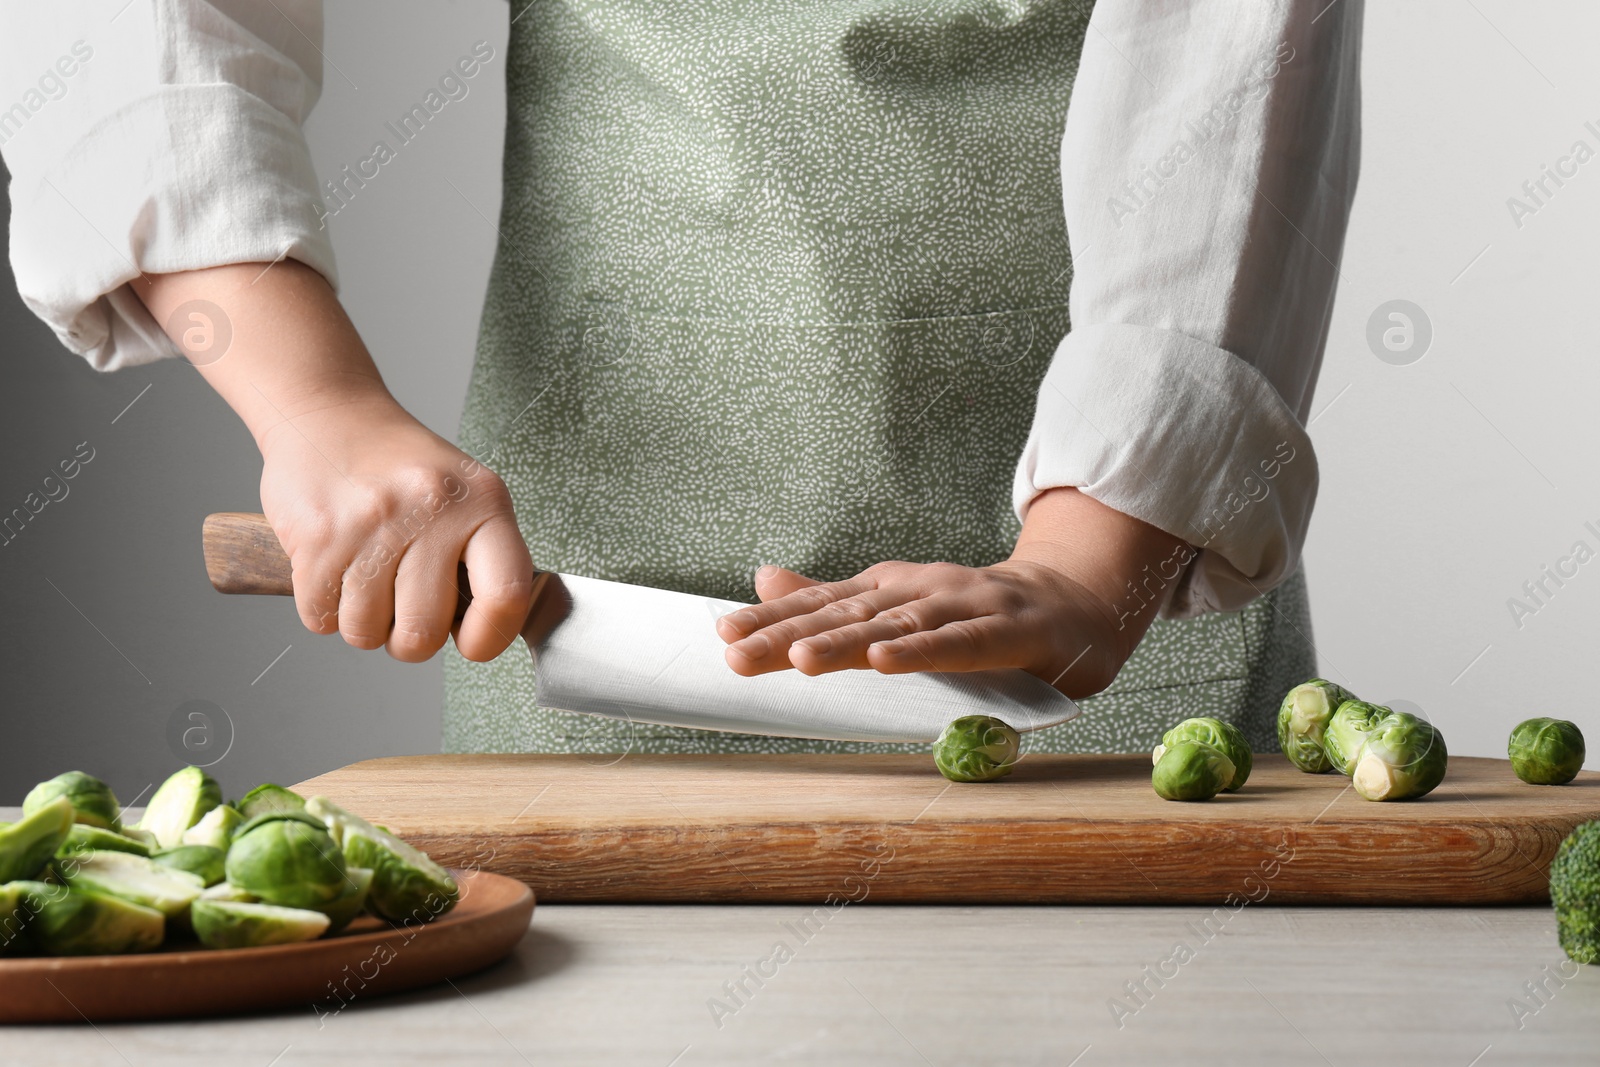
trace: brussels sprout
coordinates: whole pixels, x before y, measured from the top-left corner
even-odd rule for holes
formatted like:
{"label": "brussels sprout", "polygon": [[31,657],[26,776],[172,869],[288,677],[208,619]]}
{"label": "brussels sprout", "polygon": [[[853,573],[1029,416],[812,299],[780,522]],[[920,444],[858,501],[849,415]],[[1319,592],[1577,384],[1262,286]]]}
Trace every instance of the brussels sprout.
{"label": "brussels sprout", "polygon": [[70,800],[64,795],[38,807],[30,814],[0,832],[0,883],[33,878],[46,866],[67,838],[74,823],[75,812]]}
{"label": "brussels sprout", "polygon": [[1351,777],[1354,790],[1366,799],[1376,801],[1411,799],[1425,795],[1436,787],[1445,777],[1448,757],[1443,736],[1427,721],[1405,712],[1389,711],[1365,735],[1365,741],[1356,758]]}
{"label": "brussels sprout", "polygon": [[305,800],[297,794],[282,786],[270,783],[264,783],[254,788],[238,801],[236,806],[241,814],[247,820],[263,814],[298,811],[303,811],[305,807]]}
{"label": "brussels sprout", "polygon": [[0,885],[0,958],[10,955],[17,955],[28,951],[28,943],[24,933],[28,914],[23,906],[21,894],[15,883]]}
{"label": "brussels sprout", "polygon": [[207,845],[183,845],[176,848],[161,850],[150,858],[159,865],[192,874],[201,879],[202,887],[211,887],[225,880],[225,854],[223,850]]}
{"label": "brussels sprout", "polygon": [[76,852],[56,861],[53,868],[57,877],[70,887],[115,897],[154,909],[167,916],[177,915],[187,909],[204,888],[202,878],[187,871],[165,866],[151,859],[121,852]]}
{"label": "brussels sprout", "polygon": [[1325,728],[1324,737],[1324,750],[1331,766],[1347,777],[1352,774],[1366,735],[1385,715],[1390,714],[1390,709],[1359,700],[1348,700],[1338,706]]}
{"label": "brussels sprout", "polygon": [[123,836],[143,845],[151,852],[158,850],[161,846],[153,833],[136,826],[125,826],[121,832]]}
{"label": "brussels sprout", "polygon": [[197,823],[209,811],[222,803],[220,786],[199,767],[189,766],[171,775],[154,793],[139,823],[139,828],[153,833],[162,849],[181,845],[184,832]]}
{"label": "brussels sprout", "polygon": [[1549,890],[1558,926],[1558,942],[1570,960],[1582,964],[1600,963],[1600,819],[1580,824],[1560,845],[1550,867]]}
{"label": "brussels sprout", "polygon": [[374,874],[371,869],[347,866],[346,873],[349,882],[345,892],[337,899],[318,909],[328,916],[330,923],[328,934],[336,933],[343,929],[362,912],[366,905]]}
{"label": "brussels sprout", "polygon": [[334,901],[348,889],[345,855],[321,820],[300,811],[263,814],[247,822],[237,833],[227,854],[225,869],[227,881],[259,897],[264,902],[291,908],[317,908]]}
{"label": "brussels sprout", "polygon": [[56,852],[57,858],[71,852],[96,851],[100,850],[125,852],[140,856],[149,856],[151,850],[145,843],[127,836],[79,822],[72,825],[66,839]]}
{"label": "brussels sprout", "polygon": [[1325,773],[1333,767],[1324,750],[1325,730],[1336,709],[1344,702],[1354,700],[1353,694],[1334,683],[1321,679],[1313,679],[1290,690],[1279,709],[1277,720],[1277,734],[1282,751],[1294,766],[1307,773]]}
{"label": "brussels sprout", "polygon": [[307,803],[306,812],[322,818],[342,847],[348,864],[355,867],[372,869],[373,877],[366,906],[376,914],[394,921],[414,920],[425,921],[442,914],[455,905],[458,895],[457,886],[448,872],[422,852],[391,834],[346,811],[324,797],[313,797]]}
{"label": "brussels sprout", "polygon": [[955,782],[980,782],[994,780],[1010,774],[1018,755],[1020,738],[1014,729],[999,719],[984,715],[967,715],[950,721],[934,744],[933,753],[936,766],[945,777]]}
{"label": "brussels sprout", "polygon": [[1508,754],[1514,771],[1521,780],[1529,784],[1558,785],[1571,781],[1582,768],[1586,754],[1584,740],[1579,728],[1570,721],[1541,717],[1526,720],[1513,729],[1509,737]]}
{"label": "brussels sprout", "polygon": [[1234,725],[1212,717],[1195,717],[1184,720],[1166,732],[1161,743],[1152,752],[1152,764],[1158,764],[1167,747],[1184,740],[1197,741],[1217,749],[1225,754],[1234,767],[1233,778],[1222,791],[1233,792],[1244,786],[1253,765],[1253,754],[1242,732]]}
{"label": "brussels sprout", "polygon": [[21,898],[21,908],[28,915],[24,936],[32,948],[50,955],[68,956],[114,954],[151,951],[160,945],[165,931],[164,914],[152,908],[91,890],[32,881],[16,881],[11,886]]}
{"label": "brussels sprout", "polygon": [[1234,764],[1223,751],[1203,742],[1191,740],[1179,740],[1166,748],[1152,771],[1152,784],[1157,794],[1167,800],[1183,801],[1211,799],[1234,779],[1236,771]]}
{"label": "brussels sprout", "polygon": [[238,810],[228,805],[219,805],[209,811],[196,823],[184,832],[181,839],[183,845],[203,845],[226,851],[231,843],[233,836],[242,825],[245,820]]}
{"label": "brussels sprout", "polygon": [[328,915],[316,911],[257,903],[247,903],[218,900],[197,901],[191,910],[192,927],[203,945],[215,949],[245,948],[308,941],[320,937],[330,926]]}
{"label": "brussels sprout", "polygon": [[260,902],[258,897],[236,886],[224,881],[205,889],[198,899],[203,900],[254,903]]}
{"label": "brussels sprout", "polygon": [[117,832],[121,830],[121,810],[114,794],[106,783],[83,772],[70,771],[37,785],[24,798],[22,809],[25,816],[60,797],[66,797],[73,805],[76,822]]}

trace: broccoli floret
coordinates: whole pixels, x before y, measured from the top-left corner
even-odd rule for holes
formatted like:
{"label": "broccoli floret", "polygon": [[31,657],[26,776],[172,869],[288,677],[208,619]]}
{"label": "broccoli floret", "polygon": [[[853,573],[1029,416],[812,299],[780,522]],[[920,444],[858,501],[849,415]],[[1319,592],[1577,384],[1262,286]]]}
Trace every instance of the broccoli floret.
{"label": "broccoli floret", "polygon": [[1550,868],[1550,893],[1558,925],[1558,936],[1561,947],[1573,961],[1583,964],[1600,962],[1600,819],[1579,825],[1561,844]]}

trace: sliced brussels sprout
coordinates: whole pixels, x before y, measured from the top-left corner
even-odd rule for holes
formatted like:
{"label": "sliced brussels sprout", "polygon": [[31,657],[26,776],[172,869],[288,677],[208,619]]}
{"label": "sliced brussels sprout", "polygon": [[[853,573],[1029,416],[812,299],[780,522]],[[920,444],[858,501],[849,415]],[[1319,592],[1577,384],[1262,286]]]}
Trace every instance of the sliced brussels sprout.
{"label": "sliced brussels sprout", "polygon": [[1324,732],[1324,751],[1332,767],[1348,777],[1352,774],[1367,733],[1385,716],[1391,713],[1391,709],[1359,700],[1347,700],[1336,709]]}
{"label": "sliced brussels sprout", "polygon": [[175,848],[162,850],[152,855],[151,859],[159,865],[181,871],[185,871],[201,879],[203,887],[211,887],[225,880],[225,851],[208,845],[182,845]]}
{"label": "sliced brussels sprout", "polygon": [[945,777],[955,782],[978,782],[991,781],[1010,774],[1019,752],[1020,740],[1018,733],[1000,719],[985,715],[960,716],[948,724],[934,744],[933,753],[936,766]]}
{"label": "sliced brussels sprout", "polygon": [[1542,717],[1525,720],[1513,729],[1508,740],[1508,755],[1514,771],[1521,780],[1529,784],[1558,785],[1571,781],[1582,768],[1586,755],[1584,739],[1578,727],[1570,721]]}
{"label": "sliced brussels sprout", "polygon": [[190,914],[193,930],[203,945],[216,949],[244,948],[293,943],[314,940],[327,931],[330,925],[330,917],[318,911],[267,904],[208,899],[195,902]]}
{"label": "sliced brussels sprout", "polygon": [[22,807],[25,816],[60,797],[66,797],[73,805],[76,822],[117,832],[121,830],[121,809],[110,787],[101,780],[79,771],[70,771],[34,786],[24,799]]}
{"label": "sliced brussels sprout", "polygon": [[328,933],[338,933],[362,912],[366,905],[374,873],[371,869],[350,866],[345,869],[349,883],[345,892],[340,897],[318,909],[328,916],[330,921]]}
{"label": "sliced brussels sprout", "polygon": [[33,878],[43,870],[68,836],[74,823],[75,811],[69,798],[62,796],[36,807],[34,811],[0,832],[0,883]]}
{"label": "sliced brussels sprout", "polygon": [[184,832],[197,823],[204,815],[222,803],[220,785],[199,767],[189,766],[171,775],[154,793],[139,823],[139,828],[154,834],[161,849],[181,845]]}
{"label": "sliced brussels sprout", "polygon": [[259,898],[244,890],[227,882],[221,882],[204,890],[201,895],[201,899],[240,902],[259,902]]}
{"label": "sliced brussels sprout", "polygon": [[1440,784],[1446,774],[1448,758],[1444,738],[1428,721],[1405,712],[1391,711],[1377,721],[1365,735],[1365,741],[1357,756],[1351,777],[1354,790],[1366,799],[1376,801],[1404,800],[1423,796]]}
{"label": "sliced brussels sprout", "polygon": [[395,836],[346,811],[325,797],[314,797],[307,801],[307,812],[322,818],[335,838],[342,845],[348,865],[374,871],[366,905],[373,912],[392,921],[426,921],[448,911],[458,900],[458,887],[449,872],[418,849]]}
{"label": "sliced brussels sprout", "polygon": [[1209,800],[1223,790],[1235,777],[1236,768],[1224,751],[1203,742],[1192,740],[1179,740],[1166,748],[1152,771],[1152,785],[1157,794],[1164,799],[1178,801]]}
{"label": "sliced brussels sprout", "polygon": [[119,898],[154,909],[167,916],[180,914],[198,897],[204,887],[202,878],[189,872],[160,864],[155,860],[121,852],[108,851],[76,853],[57,860],[53,868],[57,877],[68,886]]}
{"label": "sliced brussels sprout", "polygon": [[264,783],[254,788],[238,801],[237,806],[239,811],[247,820],[263,814],[298,811],[303,811],[305,807],[305,799],[292,791],[274,783]]}
{"label": "sliced brussels sprout", "polygon": [[26,921],[29,915],[23,905],[22,897],[16,883],[0,884],[0,958],[27,953],[29,946],[25,934]]}
{"label": "sliced brussels sprout", "polygon": [[257,896],[263,902],[291,908],[317,908],[329,904],[347,891],[346,857],[322,820],[304,812],[277,812],[257,816],[246,823],[235,836],[226,858],[226,877],[229,882]]}
{"label": "sliced brussels sprout", "polygon": [[123,836],[142,844],[151,852],[158,850],[161,846],[154,834],[137,826],[125,826],[121,832]]}
{"label": "sliced brussels sprout", "polygon": [[164,914],[156,909],[92,890],[34,881],[14,881],[11,886],[20,896],[22,910],[29,914],[24,935],[31,948],[49,955],[74,956],[145,952],[157,948],[165,936]]}
{"label": "sliced brussels sprout", "polygon": [[1152,752],[1152,764],[1158,764],[1167,747],[1184,740],[1199,741],[1223,752],[1234,766],[1233,778],[1222,791],[1235,792],[1245,784],[1253,766],[1253,754],[1242,732],[1233,724],[1211,717],[1194,717],[1185,720],[1167,731],[1162,741]]}
{"label": "sliced brussels sprout", "polygon": [[226,851],[230,845],[233,836],[246,820],[235,807],[223,804],[211,809],[196,823],[183,833],[181,840],[183,845],[202,845]]}
{"label": "sliced brussels sprout", "polygon": [[1336,684],[1322,679],[1313,679],[1291,689],[1280,706],[1277,719],[1277,734],[1282,751],[1294,766],[1307,773],[1323,773],[1333,769],[1324,748],[1325,731],[1334,713],[1341,704],[1355,699],[1354,695]]}
{"label": "sliced brussels sprout", "polygon": [[101,850],[125,852],[140,856],[149,856],[151,850],[144,842],[125,835],[79,822],[71,827],[66,839],[56,852],[58,857],[70,852],[95,851]]}

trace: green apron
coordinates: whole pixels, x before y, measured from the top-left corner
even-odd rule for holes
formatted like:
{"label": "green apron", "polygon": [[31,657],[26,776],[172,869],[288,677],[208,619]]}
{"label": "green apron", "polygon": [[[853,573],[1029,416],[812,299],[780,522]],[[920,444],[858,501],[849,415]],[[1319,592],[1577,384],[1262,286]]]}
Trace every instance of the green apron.
{"label": "green apron", "polygon": [[[540,0],[511,24],[501,232],[462,429],[462,445],[506,480],[535,563],[542,568],[751,602],[755,568],[773,562],[821,580],[840,580],[888,558],[985,566],[1008,556],[1019,530],[1009,495],[1044,371],[1068,327],[1070,260],[1062,209],[1059,148],[1091,0],[720,0]],[[1272,714],[1283,691],[1315,673],[1303,585],[1298,576],[1241,613],[1158,623],[1108,692],[1086,701],[1081,719],[1029,736],[1032,751],[1145,751],[1178,717],[1208,713],[1240,723],[1259,748],[1274,745]],[[517,649],[488,664],[469,664],[450,648],[445,663],[444,743],[448,751],[872,751],[904,746],[788,739],[676,729],[536,708],[533,664]]]}

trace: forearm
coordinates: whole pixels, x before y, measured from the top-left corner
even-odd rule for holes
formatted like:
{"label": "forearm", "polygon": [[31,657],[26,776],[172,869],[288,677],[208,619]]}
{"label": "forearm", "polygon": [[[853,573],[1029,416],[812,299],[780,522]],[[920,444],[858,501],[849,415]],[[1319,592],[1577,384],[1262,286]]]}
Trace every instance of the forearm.
{"label": "forearm", "polygon": [[[290,259],[275,264],[245,263],[163,275],[146,275],[131,283],[135,291],[204,378],[238,414],[265,453],[276,430],[286,422],[333,405],[395,405],[374,362],[331,287],[318,271]],[[229,335],[225,349],[217,340]]]}

